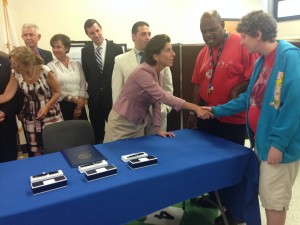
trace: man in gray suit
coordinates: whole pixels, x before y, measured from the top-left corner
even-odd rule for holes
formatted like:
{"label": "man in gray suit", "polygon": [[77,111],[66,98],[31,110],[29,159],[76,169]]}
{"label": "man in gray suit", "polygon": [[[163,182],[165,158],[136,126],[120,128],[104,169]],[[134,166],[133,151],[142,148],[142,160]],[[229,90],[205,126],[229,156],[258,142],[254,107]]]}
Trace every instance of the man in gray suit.
{"label": "man in gray suit", "polygon": [[[149,26],[149,24],[143,21],[139,21],[134,24],[132,28],[132,39],[134,43],[134,48],[130,51],[116,57],[115,62],[114,68],[112,76],[112,87],[113,103],[117,100],[127,79],[130,75],[141,62],[143,56],[144,50],[151,37],[151,32]],[[173,93],[172,75],[169,67],[166,67],[162,72],[164,79],[164,84],[163,88],[168,92]],[[171,108],[162,103],[161,108],[161,130],[166,131],[167,127],[167,115],[171,110]],[[145,129],[145,135],[148,135],[156,133],[154,126],[152,124],[152,111],[150,108],[148,115],[148,123]]]}
{"label": "man in gray suit", "polygon": [[[88,19],[84,25],[85,32],[92,41],[92,43],[84,47],[81,55],[82,65],[86,80],[88,84],[88,89],[87,91],[89,96],[88,103],[90,120],[94,130],[96,143],[102,143],[104,138],[104,133],[105,121],[107,121],[108,115],[112,107],[112,94],[111,83],[114,61],[116,56],[123,53],[122,47],[117,45],[111,41],[104,39],[101,25],[95,19]],[[96,60],[97,48],[100,48],[101,60],[101,69]]]}
{"label": "man in gray suit", "polygon": [[31,48],[35,53],[35,54],[40,56],[44,59],[45,65],[52,61],[53,60],[52,53],[49,51],[39,48],[38,47],[38,41],[40,40],[41,36],[40,32],[39,34],[39,29],[37,25],[36,24],[26,23],[22,25],[22,37],[26,46]]}

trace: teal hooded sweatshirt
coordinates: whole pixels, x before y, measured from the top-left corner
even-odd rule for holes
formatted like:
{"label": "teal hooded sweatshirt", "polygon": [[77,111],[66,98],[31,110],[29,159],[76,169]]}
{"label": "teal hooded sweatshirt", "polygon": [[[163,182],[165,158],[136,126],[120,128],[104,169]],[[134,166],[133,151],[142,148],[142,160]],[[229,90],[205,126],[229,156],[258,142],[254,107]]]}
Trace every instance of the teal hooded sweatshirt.
{"label": "teal hooded sweatshirt", "polygon": [[269,81],[267,85],[262,104],[260,115],[257,126],[256,137],[254,141],[254,135],[248,124],[248,112],[250,104],[250,98],[253,87],[261,71],[264,61],[264,55],[257,60],[246,92],[239,95],[239,97],[230,101],[226,104],[213,107],[212,110],[215,117],[227,116],[235,114],[246,110],[246,126],[252,147],[255,146],[260,159],[266,161],[267,159],[269,150],[272,145],[283,153],[282,163],[289,163],[300,159],[300,49],[285,41],[278,41],[273,69],[270,75]]}

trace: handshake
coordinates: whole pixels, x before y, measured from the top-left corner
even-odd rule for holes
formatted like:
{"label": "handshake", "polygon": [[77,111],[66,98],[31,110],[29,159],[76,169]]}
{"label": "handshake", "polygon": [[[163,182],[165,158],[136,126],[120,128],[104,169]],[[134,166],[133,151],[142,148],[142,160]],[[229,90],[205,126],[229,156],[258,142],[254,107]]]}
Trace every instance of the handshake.
{"label": "handshake", "polygon": [[209,119],[214,117],[213,113],[212,112],[212,107],[204,106],[197,106],[197,110],[196,108],[195,113],[198,115],[196,116],[202,119]]}

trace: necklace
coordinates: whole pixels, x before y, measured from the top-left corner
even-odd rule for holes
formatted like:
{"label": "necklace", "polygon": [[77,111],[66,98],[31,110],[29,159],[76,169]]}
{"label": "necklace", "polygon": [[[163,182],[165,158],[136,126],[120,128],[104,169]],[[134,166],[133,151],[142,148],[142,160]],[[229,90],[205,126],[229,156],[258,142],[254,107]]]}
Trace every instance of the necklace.
{"label": "necklace", "polygon": [[30,77],[26,75],[28,74],[24,73],[27,80],[31,81],[34,77],[36,68],[36,66],[34,66],[34,70],[31,76],[32,77]]}

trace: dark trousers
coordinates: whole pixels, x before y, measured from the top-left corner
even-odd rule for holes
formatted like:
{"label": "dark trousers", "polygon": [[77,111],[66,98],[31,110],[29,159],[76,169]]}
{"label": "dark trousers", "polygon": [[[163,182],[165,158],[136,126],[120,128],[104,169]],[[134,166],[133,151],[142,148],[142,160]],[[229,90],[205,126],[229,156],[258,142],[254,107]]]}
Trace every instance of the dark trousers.
{"label": "dark trousers", "polygon": [[17,132],[3,129],[0,125],[0,163],[9,161],[16,160],[18,155],[17,138]]}
{"label": "dark trousers", "polygon": [[89,109],[89,113],[90,121],[93,127],[95,138],[96,143],[102,143],[104,138],[105,132],[105,122],[107,118],[107,115],[100,109],[102,108],[97,108],[95,109]]}
{"label": "dark trousers", "polygon": [[[213,119],[203,120],[198,118],[197,121],[197,128],[200,130],[219,137],[236,143],[242,145],[244,145],[245,138],[246,132],[246,126],[243,124],[232,124],[220,122],[220,121],[214,118]],[[209,192],[210,199],[216,203],[217,201],[216,197],[214,192]]]}
{"label": "dark trousers", "polygon": [[[63,101],[59,102],[59,103],[64,120],[72,120],[74,119],[73,114],[76,107],[76,104],[72,102]],[[75,119],[84,120],[88,120],[86,112],[85,107],[81,109],[81,115],[77,118]]]}
{"label": "dark trousers", "polygon": [[246,126],[243,124],[232,124],[220,122],[220,121],[214,118],[213,119],[203,120],[198,118],[197,121],[197,129],[208,133],[225,139],[236,143],[242,145],[244,145],[246,133]]}

